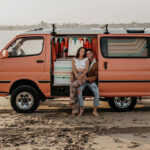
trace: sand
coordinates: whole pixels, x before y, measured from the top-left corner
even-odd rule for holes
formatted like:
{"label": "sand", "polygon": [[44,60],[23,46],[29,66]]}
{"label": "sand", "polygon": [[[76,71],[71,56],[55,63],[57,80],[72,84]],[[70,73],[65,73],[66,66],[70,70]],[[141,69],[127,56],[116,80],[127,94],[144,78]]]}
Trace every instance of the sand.
{"label": "sand", "polygon": [[82,149],[89,150],[125,150],[129,149],[138,150],[150,150],[150,101],[148,99],[138,103],[137,107],[131,112],[126,112],[120,113],[116,112],[112,112],[107,103],[108,102],[101,102],[101,105],[99,111],[100,116],[95,118],[92,114],[92,101],[85,102],[87,109],[82,117],[73,117],[70,115],[71,111],[68,107],[66,99],[49,100],[42,102],[40,106],[36,112],[32,114],[18,114],[11,109],[8,96],[7,100],[4,98],[0,98],[0,150],[78,150]]}

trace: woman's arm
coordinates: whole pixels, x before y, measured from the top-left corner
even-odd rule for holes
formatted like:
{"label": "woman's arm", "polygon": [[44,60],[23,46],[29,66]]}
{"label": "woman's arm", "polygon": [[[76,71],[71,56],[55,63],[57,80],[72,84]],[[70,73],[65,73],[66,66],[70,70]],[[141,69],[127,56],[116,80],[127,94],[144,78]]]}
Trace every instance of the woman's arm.
{"label": "woman's arm", "polygon": [[75,61],[74,58],[72,62],[73,72],[74,74],[77,79],[78,79],[79,76],[78,76],[75,65]]}
{"label": "woman's arm", "polygon": [[88,72],[89,66],[89,60],[87,60],[86,63],[86,67],[84,71],[81,76],[83,78],[86,74]]}

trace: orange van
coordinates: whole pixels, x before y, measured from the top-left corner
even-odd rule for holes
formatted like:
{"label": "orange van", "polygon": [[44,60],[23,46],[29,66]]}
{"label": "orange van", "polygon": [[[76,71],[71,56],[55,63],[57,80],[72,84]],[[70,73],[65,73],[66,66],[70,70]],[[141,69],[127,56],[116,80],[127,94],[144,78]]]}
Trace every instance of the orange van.
{"label": "orange van", "polygon": [[[143,96],[150,96],[150,31],[146,30],[124,29],[108,29],[74,30],[60,30],[53,28],[53,30],[48,30],[38,29],[26,32],[17,36],[11,41],[1,50],[0,59],[0,96],[6,96],[11,95],[11,105],[16,112],[27,113],[34,112],[39,105],[40,101],[42,101],[56,97],[69,96],[70,75],[72,70],[72,59],[75,55],[77,49],[81,46],[88,48],[92,48],[94,55],[98,62],[98,84],[100,95],[102,100],[107,100],[112,109],[116,111],[125,111],[132,110],[136,104],[136,101]],[[85,96],[89,96],[93,93],[89,93],[89,89],[85,89],[84,94]]]}

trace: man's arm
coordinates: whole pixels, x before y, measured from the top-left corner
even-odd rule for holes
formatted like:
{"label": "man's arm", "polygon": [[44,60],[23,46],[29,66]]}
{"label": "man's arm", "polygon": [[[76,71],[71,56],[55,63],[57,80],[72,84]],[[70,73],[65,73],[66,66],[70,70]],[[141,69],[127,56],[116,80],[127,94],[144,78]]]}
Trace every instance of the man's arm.
{"label": "man's arm", "polygon": [[86,66],[84,71],[81,76],[83,78],[86,74],[88,72],[89,64],[89,60],[86,61]]}
{"label": "man's arm", "polygon": [[98,78],[98,64],[96,62],[96,66],[94,71],[95,73],[95,75],[94,76],[88,77],[88,81],[91,83],[96,81]]}

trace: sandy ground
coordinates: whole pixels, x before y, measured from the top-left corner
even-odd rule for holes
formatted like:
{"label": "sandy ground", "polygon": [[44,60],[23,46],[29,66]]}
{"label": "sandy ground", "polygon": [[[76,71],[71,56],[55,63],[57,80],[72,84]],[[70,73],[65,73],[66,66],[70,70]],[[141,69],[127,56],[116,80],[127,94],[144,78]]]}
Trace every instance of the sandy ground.
{"label": "sandy ground", "polygon": [[92,114],[92,101],[86,101],[85,104],[87,109],[82,117],[73,117],[70,115],[71,111],[68,107],[66,99],[49,100],[42,102],[39,108],[35,113],[31,114],[17,114],[10,108],[9,97],[7,99],[3,98],[0,98],[0,150],[66,150],[83,150],[81,149],[90,150],[125,150],[129,149],[134,150],[150,150],[150,100],[144,100],[138,103],[136,108],[132,112],[128,112],[120,113],[111,111],[107,103],[108,102],[101,102],[101,105],[99,111],[100,116],[95,118]]}

